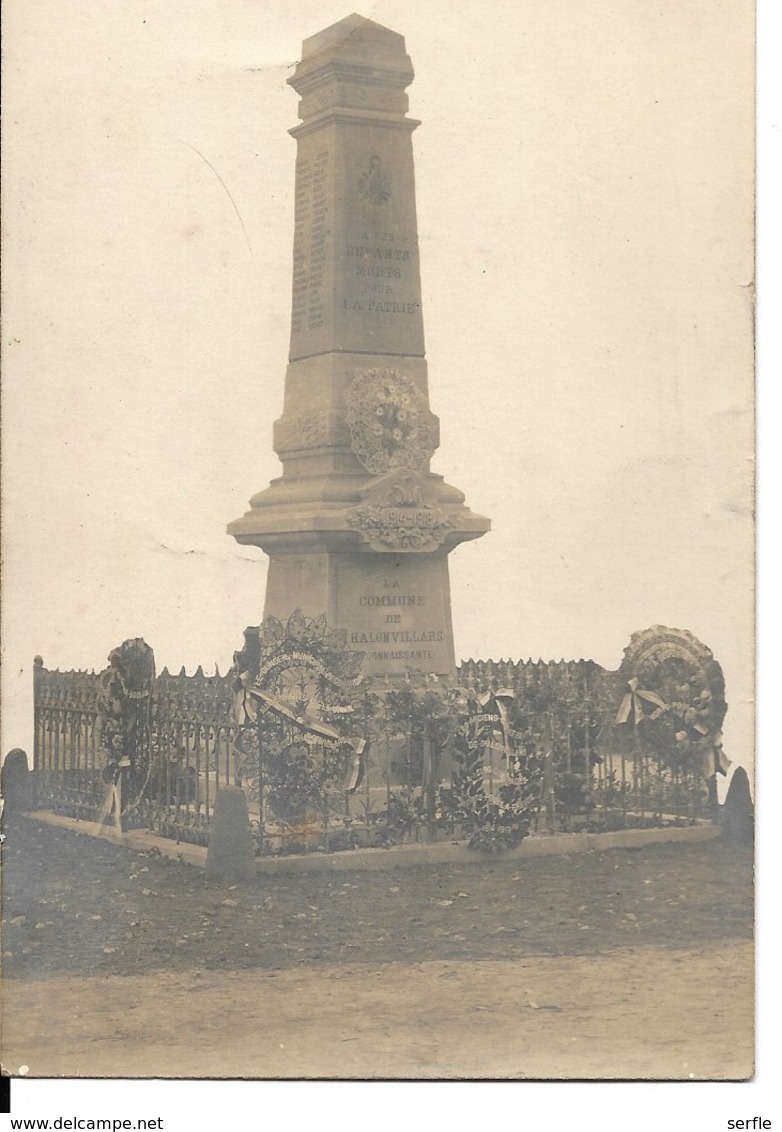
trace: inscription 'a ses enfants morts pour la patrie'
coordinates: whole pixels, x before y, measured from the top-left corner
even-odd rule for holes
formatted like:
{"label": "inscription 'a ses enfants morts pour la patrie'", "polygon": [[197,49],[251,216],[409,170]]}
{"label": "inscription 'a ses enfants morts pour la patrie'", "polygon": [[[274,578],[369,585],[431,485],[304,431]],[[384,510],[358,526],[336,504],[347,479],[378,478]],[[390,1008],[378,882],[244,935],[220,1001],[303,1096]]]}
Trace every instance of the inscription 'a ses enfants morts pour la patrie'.
{"label": "inscription 'a ses enfants morts pour la patrie'", "polygon": [[[312,356],[332,350],[365,350],[374,346],[377,353],[423,355],[423,343],[417,234],[412,207],[405,201],[402,186],[381,172],[387,165],[367,147],[351,147],[348,155],[311,134],[301,138],[296,174],[290,359]],[[337,170],[347,161],[351,166],[347,193],[339,191]],[[383,193],[367,194],[365,185],[370,173],[380,176]],[[349,197],[350,206],[342,216],[340,212]]]}
{"label": "inscription 'a ses enfants morts pour la patrie'", "polygon": [[413,315],[420,309],[420,302],[401,297],[409,292],[415,293],[416,280],[410,278],[411,251],[409,247],[392,246],[400,242],[394,233],[380,232],[360,234],[363,242],[346,245],[346,256],[348,267],[345,277],[346,283],[343,308],[349,311],[366,311],[370,313]]}

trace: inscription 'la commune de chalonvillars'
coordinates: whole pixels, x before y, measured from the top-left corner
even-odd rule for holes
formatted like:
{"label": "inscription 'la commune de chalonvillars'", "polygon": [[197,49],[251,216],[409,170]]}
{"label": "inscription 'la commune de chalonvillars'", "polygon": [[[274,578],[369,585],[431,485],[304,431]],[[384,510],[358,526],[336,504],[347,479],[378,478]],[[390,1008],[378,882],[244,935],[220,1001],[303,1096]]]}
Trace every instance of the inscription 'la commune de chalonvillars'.
{"label": "inscription 'la commune de chalonvillars'", "polygon": [[313,618],[324,612],[331,626],[345,629],[352,645],[425,644],[426,649],[367,650],[364,672],[400,676],[415,662],[425,662],[427,671],[453,675],[455,669],[447,556],[461,542],[484,535],[491,524],[465,507],[463,494],[430,470],[430,461],[439,444],[439,422],[430,409],[424,342],[412,140],[417,121],[406,116],[413,70],[402,35],[355,14],[307,39],[290,84],[300,96],[299,124],[290,131],[297,146],[290,347],[282,413],[274,428],[274,446],[282,464],[282,475],[251,499],[250,510],[227,529],[240,543],[260,546],[269,556],[264,615],[285,619],[297,608]]}

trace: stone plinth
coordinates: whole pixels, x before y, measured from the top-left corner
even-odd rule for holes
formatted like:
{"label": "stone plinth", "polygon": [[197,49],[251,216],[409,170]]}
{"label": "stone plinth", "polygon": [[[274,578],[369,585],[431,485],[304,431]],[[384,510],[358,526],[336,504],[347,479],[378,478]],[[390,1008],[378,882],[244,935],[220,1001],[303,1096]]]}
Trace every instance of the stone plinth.
{"label": "stone plinth", "polygon": [[26,751],[16,748],[7,753],[0,774],[0,794],[3,800],[3,819],[6,824],[20,813],[30,808],[32,797],[30,774]]}
{"label": "stone plinth", "polygon": [[726,838],[751,844],[754,837],[754,810],[747,773],[743,767],[738,766],[732,776],[723,808],[723,831]]}
{"label": "stone plinth", "polygon": [[296,608],[313,617],[325,612],[331,624],[347,630],[350,645],[366,651],[365,672],[398,676],[411,668],[451,675],[455,674],[447,556],[459,543],[485,534],[491,524],[465,507],[463,494],[430,471],[429,462],[439,444],[439,421],[430,410],[424,343],[411,133],[419,123],[405,116],[413,71],[402,36],[355,14],[307,40],[291,84],[301,96],[299,125],[291,131],[297,143],[296,190],[291,337],[283,411],[274,428],[274,446],[283,466],[282,476],[252,498],[250,511],[227,528],[240,543],[260,546],[270,557],[264,613],[286,619]]}
{"label": "stone plinth", "polygon": [[215,880],[245,881],[252,879],[255,869],[255,860],[252,834],[245,793],[240,787],[222,787],[216,794],[210,832],[206,864],[206,875]]}

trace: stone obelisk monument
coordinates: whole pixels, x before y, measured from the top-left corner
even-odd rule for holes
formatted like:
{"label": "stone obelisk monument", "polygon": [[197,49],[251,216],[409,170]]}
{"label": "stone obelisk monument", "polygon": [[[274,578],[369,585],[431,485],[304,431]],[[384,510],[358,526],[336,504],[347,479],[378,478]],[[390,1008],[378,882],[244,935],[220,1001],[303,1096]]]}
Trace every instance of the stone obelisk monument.
{"label": "stone obelisk monument", "polygon": [[461,542],[485,534],[491,523],[464,506],[464,495],[428,469],[439,442],[439,421],[430,411],[424,344],[411,134],[419,123],[405,116],[413,70],[401,35],[354,14],[304,41],[302,58],[289,82],[301,97],[299,125],[290,131],[297,143],[291,339],[282,416],[274,425],[274,447],[283,465],[283,475],[251,499],[251,510],[227,528],[240,543],[260,546],[270,557],[264,614],[286,619],[297,607],[311,617],[325,613],[330,625],[346,630],[349,647],[365,652],[365,673],[399,675],[411,669],[450,675],[455,671],[447,555]]}

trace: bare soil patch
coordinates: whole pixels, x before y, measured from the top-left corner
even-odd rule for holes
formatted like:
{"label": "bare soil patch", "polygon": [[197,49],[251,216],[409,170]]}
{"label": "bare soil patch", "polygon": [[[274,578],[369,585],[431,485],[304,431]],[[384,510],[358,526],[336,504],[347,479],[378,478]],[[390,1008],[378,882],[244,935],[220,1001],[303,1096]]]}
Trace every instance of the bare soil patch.
{"label": "bare soil patch", "polygon": [[4,1062],[26,1062],[34,1075],[215,1076],[742,1077],[752,1071],[752,863],[749,853],[728,842],[659,845],[601,853],[363,873],[289,875],[236,887],[207,881],[202,869],[25,820],[12,827],[3,848]]}

